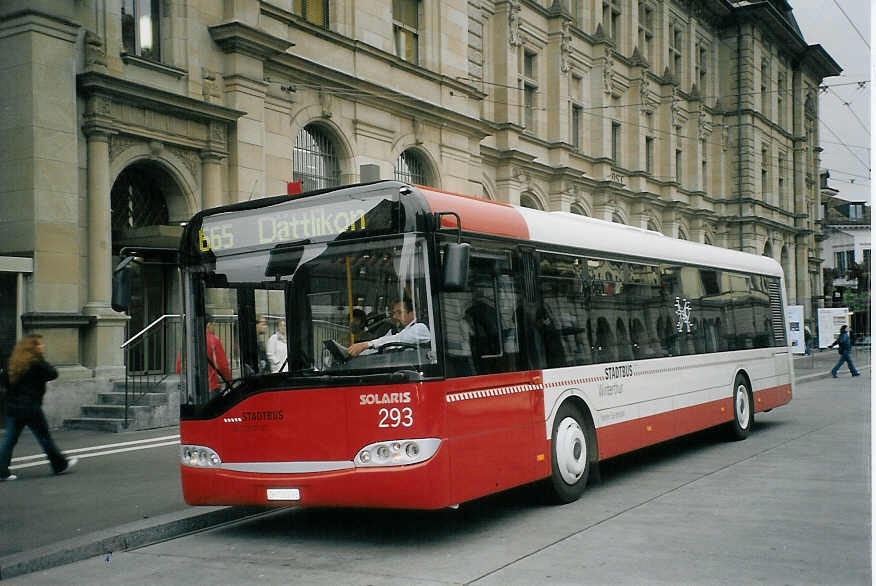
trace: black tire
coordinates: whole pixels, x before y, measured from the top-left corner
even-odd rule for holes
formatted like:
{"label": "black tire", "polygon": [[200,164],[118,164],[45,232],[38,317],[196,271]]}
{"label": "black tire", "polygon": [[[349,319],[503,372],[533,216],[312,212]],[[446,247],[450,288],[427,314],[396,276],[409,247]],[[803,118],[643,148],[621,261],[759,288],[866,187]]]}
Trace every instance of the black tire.
{"label": "black tire", "polygon": [[571,503],[579,498],[586,487],[591,467],[591,462],[595,457],[595,436],[590,421],[581,414],[580,410],[567,401],[561,405],[554,420],[551,439],[551,459],[552,473],[547,486],[549,499],[553,502],[561,504]]}
{"label": "black tire", "polygon": [[735,441],[744,440],[750,433],[754,420],[754,407],[752,393],[748,381],[742,374],[738,374],[734,382],[733,391],[733,402],[732,406],[733,414],[733,419],[728,427],[730,439]]}

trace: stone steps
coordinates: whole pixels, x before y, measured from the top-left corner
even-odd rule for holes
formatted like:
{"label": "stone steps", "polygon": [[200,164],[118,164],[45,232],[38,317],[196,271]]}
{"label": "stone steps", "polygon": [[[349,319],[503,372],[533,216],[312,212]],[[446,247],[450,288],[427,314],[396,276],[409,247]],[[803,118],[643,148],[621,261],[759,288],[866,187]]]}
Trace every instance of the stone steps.
{"label": "stone steps", "polygon": [[66,429],[89,429],[98,431],[115,432],[149,429],[174,425],[179,422],[179,401],[177,379],[173,378],[153,385],[129,385],[129,399],[127,427],[125,423],[125,381],[114,381],[107,392],[98,392],[96,404],[82,405],[80,417],[65,419],[62,426]]}

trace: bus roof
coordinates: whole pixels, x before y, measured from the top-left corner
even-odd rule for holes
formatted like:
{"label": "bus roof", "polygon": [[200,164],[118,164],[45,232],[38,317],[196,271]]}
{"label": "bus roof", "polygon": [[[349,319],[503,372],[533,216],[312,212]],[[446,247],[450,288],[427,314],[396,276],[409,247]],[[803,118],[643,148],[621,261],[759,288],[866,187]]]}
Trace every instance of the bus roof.
{"label": "bus roof", "polygon": [[[461,216],[464,231],[528,240],[534,244],[556,245],[584,249],[591,252],[637,258],[646,261],[655,260],[713,267],[767,275],[782,276],[781,264],[771,258],[666,236],[657,232],[565,212],[546,212],[483,199],[446,193],[419,186],[432,211],[455,211]],[[444,217],[441,224],[447,227],[455,227],[455,219]]]}

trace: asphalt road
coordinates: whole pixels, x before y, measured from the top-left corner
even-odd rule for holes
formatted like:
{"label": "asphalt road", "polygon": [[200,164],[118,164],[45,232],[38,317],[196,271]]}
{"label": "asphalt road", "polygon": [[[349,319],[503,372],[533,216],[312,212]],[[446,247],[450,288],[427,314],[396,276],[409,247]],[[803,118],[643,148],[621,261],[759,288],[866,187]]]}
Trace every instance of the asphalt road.
{"label": "asphalt road", "polygon": [[752,435],[743,442],[725,442],[714,432],[701,433],[606,462],[601,466],[602,481],[590,487],[579,502],[560,507],[540,505],[533,490],[524,488],[463,505],[459,510],[420,512],[337,509],[282,510],[137,549],[99,557],[11,579],[9,584],[242,584],[538,584],[871,584],[870,369],[860,378],[818,379],[798,384],[791,404],[757,417]]}

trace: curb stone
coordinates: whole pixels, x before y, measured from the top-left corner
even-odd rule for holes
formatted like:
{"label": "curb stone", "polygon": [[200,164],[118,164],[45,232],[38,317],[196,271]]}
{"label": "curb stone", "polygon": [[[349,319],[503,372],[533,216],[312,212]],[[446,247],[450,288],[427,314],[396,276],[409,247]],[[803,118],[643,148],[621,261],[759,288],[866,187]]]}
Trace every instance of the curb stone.
{"label": "curb stone", "polygon": [[133,549],[207,528],[226,523],[277,511],[277,508],[248,507],[198,507],[200,508],[170,513],[73,538],[25,552],[21,552],[0,558],[0,580],[6,579],[112,553]]}

